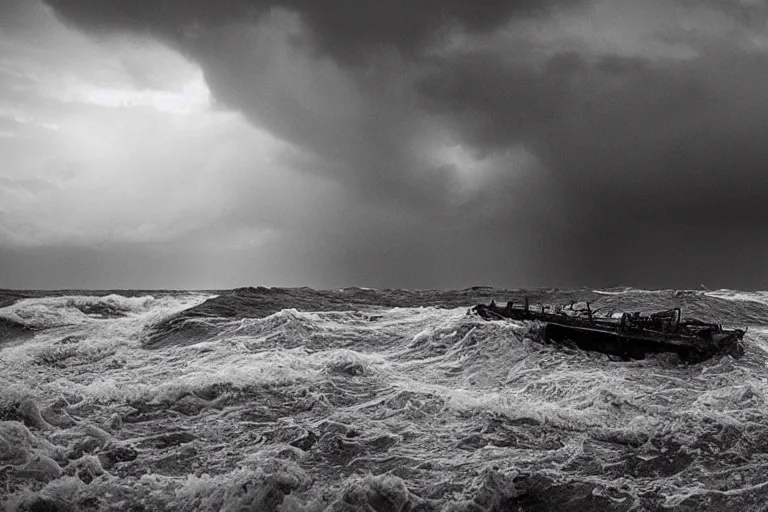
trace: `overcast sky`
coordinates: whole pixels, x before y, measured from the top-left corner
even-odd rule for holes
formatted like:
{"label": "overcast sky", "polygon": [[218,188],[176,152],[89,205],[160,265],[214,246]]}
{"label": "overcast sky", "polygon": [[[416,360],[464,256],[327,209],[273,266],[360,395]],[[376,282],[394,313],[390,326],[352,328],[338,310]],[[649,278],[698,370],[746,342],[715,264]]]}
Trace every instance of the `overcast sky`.
{"label": "overcast sky", "polygon": [[449,288],[486,284],[501,286],[599,286],[768,288],[768,7],[764,0],[323,0],[1,0],[0,5],[0,287],[49,288],[220,288],[251,285]]}

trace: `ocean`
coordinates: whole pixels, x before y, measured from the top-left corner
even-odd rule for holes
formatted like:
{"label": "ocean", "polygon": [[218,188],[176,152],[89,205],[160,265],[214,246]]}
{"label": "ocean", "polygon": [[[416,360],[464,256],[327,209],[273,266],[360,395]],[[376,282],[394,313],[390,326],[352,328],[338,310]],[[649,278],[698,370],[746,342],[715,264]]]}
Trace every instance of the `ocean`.
{"label": "ocean", "polygon": [[[0,292],[0,501],[8,511],[207,511],[460,512],[548,510],[557,511],[768,510],[768,293],[727,290],[506,290],[483,287],[457,291],[279,288],[259,287],[224,291]],[[633,361],[546,343],[535,323],[484,320],[467,313],[474,303],[521,301],[525,295],[534,303],[566,303],[584,299],[601,312],[659,310],[681,305],[683,314],[747,329],[744,357],[719,356],[693,365],[666,354]]]}

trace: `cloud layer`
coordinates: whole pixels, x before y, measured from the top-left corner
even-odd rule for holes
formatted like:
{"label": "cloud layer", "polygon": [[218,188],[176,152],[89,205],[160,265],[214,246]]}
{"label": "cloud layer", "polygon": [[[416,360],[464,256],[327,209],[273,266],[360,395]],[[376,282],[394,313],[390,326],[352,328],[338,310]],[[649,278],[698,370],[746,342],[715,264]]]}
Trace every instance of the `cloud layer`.
{"label": "cloud layer", "polygon": [[[191,98],[210,91],[210,105],[200,109],[198,136],[185,123],[168,124],[166,142],[143,141],[134,130],[149,118],[138,114],[103,162],[114,169],[127,164],[156,176],[152,185],[140,170],[124,173],[125,207],[102,225],[119,226],[132,206],[146,200],[152,212],[118,238],[121,244],[164,244],[169,255],[193,251],[206,279],[175,278],[173,286],[261,283],[441,287],[489,283],[503,285],[598,285],[762,287],[768,277],[759,262],[768,252],[760,234],[767,227],[768,153],[761,141],[768,125],[766,11],[762,3],[662,1],[439,2],[309,1],[123,1],[46,0],[60,20],[84,34],[97,46],[127,40],[165,46],[201,69],[203,87],[171,85],[172,79],[146,71],[163,55],[125,62],[119,78],[106,93],[77,86],[80,113],[129,101],[146,106],[161,125]],[[45,188],[46,184],[11,174],[0,185],[7,190]],[[102,150],[92,136],[103,121],[81,126],[87,158]],[[78,234],[60,230],[58,238],[47,234],[47,243],[76,242]],[[216,251],[227,254],[232,275],[224,278]],[[142,154],[136,162],[109,161],[125,154]],[[145,246],[147,254],[160,255],[161,248]],[[84,198],[93,196],[96,188],[80,189]],[[96,227],[73,221],[91,235]],[[235,113],[241,113],[252,127],[242,126]],[[72,54],[85,51],[84,43],[71,47]],[[0,123],[0,135],[14,131]]]}

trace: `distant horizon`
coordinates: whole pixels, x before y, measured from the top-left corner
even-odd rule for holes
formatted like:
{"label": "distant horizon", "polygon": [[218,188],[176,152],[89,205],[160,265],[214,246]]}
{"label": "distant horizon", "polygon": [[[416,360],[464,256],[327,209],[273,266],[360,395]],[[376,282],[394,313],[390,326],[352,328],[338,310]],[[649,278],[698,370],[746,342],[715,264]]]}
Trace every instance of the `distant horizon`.
{"label": "distant horizon", "polygon": [[134,292],[138,291],[179,292],[205,292],[228,291],[240,289],[255,288],[278,289],[300,289],[305,288],[317,291],[332,291],[348,289],[356,289],[380,291],[387,290],[432,291],[460,291],[484,288],[503,290],[551,290],[555,289],[570,290],[586,289],[600,291],[608,291],[614,289],[622,289],[654,292],[665,291],[711,291],[728,290],[754,292],[767,291],[759,289],[731,288],[726,287],[716,288],[703,287],[693,288],[679,288],[675,287],[659,288],[638,287],[626,285],[604,286],[522,286],[509,286],[475,285],[466,287],[426,288],[391,287],[374,287],[350,285],[348,286],[328,287],[266,285],[244,285],[246,286],[203,288],[127,288],[121,287],[89,288],[7,288],[0,286],[0,291],[21,292],[27,291],[42,292],[87,291],[92,292],[115,291],[113,292],[126,291]]}

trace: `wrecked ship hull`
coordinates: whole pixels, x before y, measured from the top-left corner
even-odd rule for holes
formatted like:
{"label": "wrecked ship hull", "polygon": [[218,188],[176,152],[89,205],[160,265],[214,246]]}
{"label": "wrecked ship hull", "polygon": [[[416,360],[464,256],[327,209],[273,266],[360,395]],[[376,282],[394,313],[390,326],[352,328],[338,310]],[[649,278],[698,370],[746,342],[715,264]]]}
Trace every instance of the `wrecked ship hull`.
{"label": "wrecked ship hull", "polygon": [[711,340],[688,336],[670,336],[630,333],[554,323],[545,323],[544,336],[548,341],[573,345],[583,350],[600,352],[620,357],[625,360],[634,359],[643,359],[652,354],[676,353],[682,361],[693,363],[702,361],[720,354],[729,354],[735,357],[739,357],[744,354],[744,348],[741,342],[744,333],[728,332],[714,335]]}
{"label": "wrecked ship hull", "polygon": [[487,320],[501,320],[534,321],[543,324],[543,336],[546,341],[574,347],[582,350],[599,352],[619,357],[625,360],[643,359],[652,354],[674,353],[685,363],[697,363],[718,355],[742,356],[744,352],[743,338],[745,331],[741,329],[725,330],[718,324],[695,321],[680,324],[679,311],[675,325],[665,325],[657,330],[641,327],[653,323],[655,315],[662,315],[669,312],[663,312],[647,317],[629,316],[629,322],[607,319],[572,317],[562,314],[533,311],[527,308],[500,308],[493,303],[489,306],[479,304],[470,311]]}

